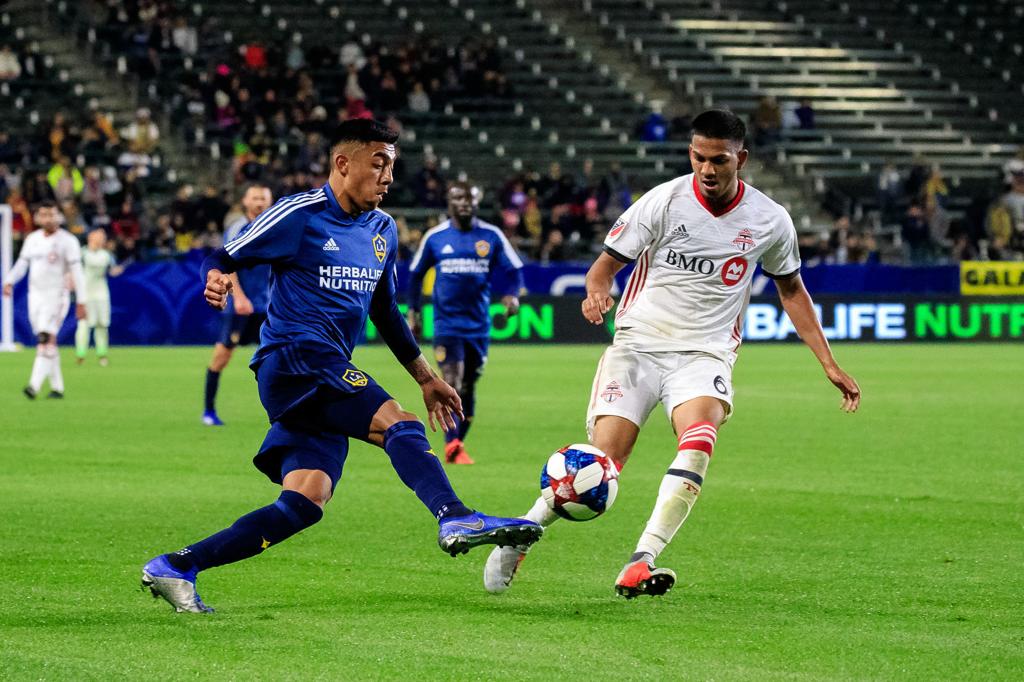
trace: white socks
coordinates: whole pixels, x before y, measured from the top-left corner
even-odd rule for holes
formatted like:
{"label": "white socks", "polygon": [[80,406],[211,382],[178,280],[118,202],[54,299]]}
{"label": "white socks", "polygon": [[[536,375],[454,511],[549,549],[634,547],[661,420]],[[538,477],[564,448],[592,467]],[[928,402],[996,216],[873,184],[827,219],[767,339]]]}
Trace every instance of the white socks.
{"label": "white socks", "polygon": [[64,385],[58,349],[54,346],[48,346],[50,357],[50,372],[49,374],[51,391],[62,393],[64,392]]}
{"label": "white socks", "polygon": [[677,455],[662,481],[654,510],[637,545],[634,557],[646,554],[651,556],[643,558],[651,563],[664,549],[684,522],[698,498],[717,436],[717,429],[709,422],[698,422],[688,427],[680,437]]}
{"label": "white socks", "polygon": [[29,386],[34,393],[38,393],[41,388],[44,381],[50,374],[51,359],[47,353],[44,345],[37,345],[36,354],[29,382]]}
{"label": "white socks", "polygon": [[559,518],[555,512],[549,508],[543,497],[538,497],[531,509],[522,517],[546,528]]}

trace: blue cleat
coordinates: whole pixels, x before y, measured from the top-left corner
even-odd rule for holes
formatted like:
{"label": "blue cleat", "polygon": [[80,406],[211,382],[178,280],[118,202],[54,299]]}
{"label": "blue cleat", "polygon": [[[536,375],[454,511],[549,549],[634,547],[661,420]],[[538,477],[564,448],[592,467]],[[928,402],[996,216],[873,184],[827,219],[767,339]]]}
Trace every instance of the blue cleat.
{"label": "blue cleat", "polygon": [[141,584],[144,591],[147,587],[155,598],[161,597],[171,604],[178,613],[186,612],[197,613],[212,613],[214,609],[205,605],[196,590],[195,584],[197,575],[196,571],[181,572],[175,569],[167,560],[165,555],[160,555],[151,560],[143,567]]}
{"label": "blue cleat", "polygon": [[224,422],[220,419],[215,411],[205,411],[202,417],[202,423],[207,426],[223,426]]}
{"label": "blue cleat", "polygon": [[543,533],[543,528],[536,523],[520,518],[509,518],[489,516],[480,512],[475,512],[471,515],[445,519],[440,523],[438,541],[440,548],[454,557],[461,553],[467,553],[470,549],[479,545],[490,544],[501,546],[516,546],[526,548],[538,541]]}

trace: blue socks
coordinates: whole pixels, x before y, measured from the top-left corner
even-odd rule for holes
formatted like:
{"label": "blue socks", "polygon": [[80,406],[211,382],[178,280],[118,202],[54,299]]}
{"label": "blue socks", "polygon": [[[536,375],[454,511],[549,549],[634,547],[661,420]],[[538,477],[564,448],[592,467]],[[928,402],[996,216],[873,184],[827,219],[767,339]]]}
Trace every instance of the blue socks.
{"label": "blue socks", "polygon": [[475,411],[475,386],[471,383],[460,396],[462,402],[464,418],[459,423],[458,438],[464,441],[472,424]]}
{"label": "blue socks", "polygon": [[178,571],[202,570],[239,561],[253,556],[316,523],[323,517],[323,510],[299,492],[284,490],[273,504],[263,507],[241,517],[232,526],[166,557],[168,561]]}
{"label": "blue socks", "polygon": [[445,431],[445,442],[449,443],[456,439],[464,441],[472,424],[473,416],[475,412],[475,382],[471,383],[467,379],[462,391],[458,392],[462,403],[464,419],[460,419],[457,415],[452,415],[455,422],[455,428]]}
{"label": "blue socks", "polygon": [[452,416],[455,423],[455,427],[444,431],[445,444],[461,438],[462,427],[463,421],[458,416],[453,414]]}
{"label": "blue socks", "polygon": [[422,423],[415,421],[403,421],[393,425],[385,432],[383,446],[402,482],[413,491],[425,506],[440,520],[447,516],[458,517],[473,513],[460,500],[452,488],[440,462],[431,449]]}
{"label": "blue socks", "polygon": [[215,411],[215,399],[219,386],[220,372],[216,372],[208,368],[206,373],[205,390],[205,412],[211,412]]}

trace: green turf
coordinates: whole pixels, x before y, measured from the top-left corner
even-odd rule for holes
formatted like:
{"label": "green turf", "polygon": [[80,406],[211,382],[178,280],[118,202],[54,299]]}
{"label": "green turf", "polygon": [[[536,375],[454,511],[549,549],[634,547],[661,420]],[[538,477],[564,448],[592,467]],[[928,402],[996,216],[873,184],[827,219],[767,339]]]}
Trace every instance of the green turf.
{"label": "green turf", "polygon": [[[0,679],[218,678],[447,679],[1018,679],[1024,669],[1024,472],[1020,415],[1024,413],[1024,353],[1019,346],[888,346],[841,346],[838,354],[865,389],[863,410],[853,417],[838,412],[838,393],[825,382],[808,351],[799,347],[745,347],[735,375],[737,415],[722,431],[702,500],[661,563],[677,570],[681,582],[665,598],[627,602],[613,595],[612,582],[640,532],[674,447],[663,413],[655,411],[621,482],[619,499],[607,517],[585,524],[557,523],[531,555],[512,590],[498,597],[482,591],[483,550],[453,560],[436,548],[434,520],[401,485],[381,451],[355,444],[337,495],[320,525],[250,561],[204,573],[200,592],[219,612],[210,618],[180,615],[138,591],[139,568],[147,558],[205,536],[277,496],[274,488],[248,463],[266,428],[251,375],[238,358],[220,385],[223,429],[202,428],[199,419],[206,348],[114,349],[111,367],[77,366],[65,354],[66,400],[29,402],[19,394],[32,362],[30,352],[0,356]],[[496,347],[481,387],[477,421],[468,443],[479,465],[450,472],[465,501],[492,513],[522,513],[534,499],[540,465],[555,447],[583,439],[582,420],[599,347]],[[381,349],[363,349],[355,359],[410,408],[422,413],[416,387]]]}

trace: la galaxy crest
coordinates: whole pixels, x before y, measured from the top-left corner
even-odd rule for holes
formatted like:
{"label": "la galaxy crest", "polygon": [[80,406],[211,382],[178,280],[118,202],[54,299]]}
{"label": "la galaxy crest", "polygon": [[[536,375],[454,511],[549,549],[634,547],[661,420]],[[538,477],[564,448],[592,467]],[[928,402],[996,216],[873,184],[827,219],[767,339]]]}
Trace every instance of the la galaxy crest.
{"label": "la galaxy crest", "polygon": [[346,369],[341,378],[346,382],[355,387],[364,387],[368,385],[368,380],[365,374],[359,371],[350,369]]}
{"label": "la galaxy crest", "polygon": [[373,238],[372,243],[376,257],[382,263],[386,254],[386,240],[379,234]]}
{"label": "la galaxy crest", "polygon": [[490,244],[485,240],[480,240],[475,243],[475,250],[478,257],[483,258],[489,254],[490,250]]}

